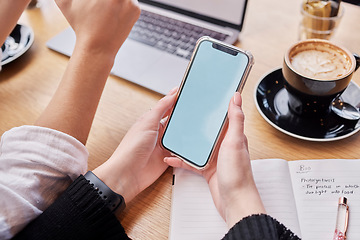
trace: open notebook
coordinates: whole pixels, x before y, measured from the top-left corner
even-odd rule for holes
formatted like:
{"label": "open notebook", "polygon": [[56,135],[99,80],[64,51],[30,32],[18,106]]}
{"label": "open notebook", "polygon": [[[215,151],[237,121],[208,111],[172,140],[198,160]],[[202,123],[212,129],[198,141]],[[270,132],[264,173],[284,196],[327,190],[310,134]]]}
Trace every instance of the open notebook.
{"label": "open notebook", "polygon": [[[349,225],[347,239],[360,239],[360,160],[310,160],[288,161],[279,159],[253,160],[252,165],[255,181],[268,214],[280,221],[304,240],[328,240],[333,238],[336,221],[338,200],[340,196],[347,196],[350,212]],[[218,213],[213,203],[207,183],[202,177],[186,170],[180,169],[174,169],[174,182],[172,196],[170,235],[169,240],[188,239],[220,240],[228,231],[225,223]]]}

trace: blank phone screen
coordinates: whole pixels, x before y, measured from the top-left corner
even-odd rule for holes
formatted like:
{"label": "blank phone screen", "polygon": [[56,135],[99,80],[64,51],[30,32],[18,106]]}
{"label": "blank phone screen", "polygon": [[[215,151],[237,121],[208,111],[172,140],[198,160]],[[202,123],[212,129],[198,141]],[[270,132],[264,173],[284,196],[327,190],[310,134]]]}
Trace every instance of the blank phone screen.
{"label": "blank phone screen", "polygon": [[215,48],[212,42],[206,40],[201,42],[191,65],[186,76],[178,98],[164,134],[162,141],[163,146],[175,154],[199,167],[205,166],[208,161],[220,130],[225,121],[229,102],[239,85],[243,75],[249,62],[248,56],[241,52],[235,52],[229,53]]}

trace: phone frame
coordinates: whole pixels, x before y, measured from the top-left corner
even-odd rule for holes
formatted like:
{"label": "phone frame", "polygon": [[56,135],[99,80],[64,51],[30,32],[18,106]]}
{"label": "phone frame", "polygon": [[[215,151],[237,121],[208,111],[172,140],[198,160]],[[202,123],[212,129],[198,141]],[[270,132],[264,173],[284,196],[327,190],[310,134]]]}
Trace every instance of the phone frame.
{"label": "phone frame", "polygon": [[247,56],[248,62],[241,78],[239,81],[238,86],[235,90],[234,93],[237,91],[241,93],[251,69],[254,63],[254,57],[249,51],[245,51],[241,49],[236,47],[206,36],[200,38],[197,42],[184,75],[181,83],[177,93],[176,100],[173,105],[170,113],[166,120],[163,134],[161,137],[160,144],[162,148],[170,152],[171,155],[176,157],[180,159],[187,164],[197,169],[201,170],[206,168],[212,160],[220,145],[219,139],[222,139],[224,133],[224,129],[226,129],[228,124],[227,111],[220,128],[218,132],[210,153],[205,164],[202,166],[198,165],[191,161],[178,155],[178,154],[165,146],[164,146],[163,142],[166,131],[174,110],[177,104],[180,95],[182,91],[195,58],[200,45],[203,41],[208,41],[223,48],[243,54]]}

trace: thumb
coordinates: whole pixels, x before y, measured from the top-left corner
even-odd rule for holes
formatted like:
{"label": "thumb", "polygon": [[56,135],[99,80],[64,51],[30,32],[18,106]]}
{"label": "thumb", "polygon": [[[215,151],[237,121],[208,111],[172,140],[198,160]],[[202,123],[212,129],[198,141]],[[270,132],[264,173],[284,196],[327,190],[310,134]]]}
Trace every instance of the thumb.
{"label": "thumb", "polygon": [[245,118],[244,114],[242,110],[242,100],[241,96],[239,92],[236,92],[230,102],[228,111],[229,125],[228,129],[228,134],[235,134],[237,135],[241,133],[244,133],[244,122]]}

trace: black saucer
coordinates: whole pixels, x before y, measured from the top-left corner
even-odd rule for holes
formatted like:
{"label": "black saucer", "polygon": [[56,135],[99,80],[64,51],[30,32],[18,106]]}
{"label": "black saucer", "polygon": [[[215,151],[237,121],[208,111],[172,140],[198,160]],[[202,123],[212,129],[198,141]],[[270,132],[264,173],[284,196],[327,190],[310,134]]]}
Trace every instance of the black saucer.
{"label": "black saucer", "polygon": [[[272,126],[284,133],[297,138],[313,141],[332,141],[342,139],[351,136],[360,130],[360,122],[352,121],[344,119],[331,112],[326,117],[320,118],[305,118],[295,114],[288,108],[288,95],[287,91],[284,87],[284,81],[281,68],[279,68],[264,76],[260,81],[255,92],[255,100],[258,110],[264,119]],[[359,108],[360,104],[360,87],[353,82],[351,82],[341,97],[344,102],[347,102]]]}
{"label": "black saucer", "polygon": [[4,65],[16,59],[25,53],[30,47],[33,44],[34,40],[34,35],[33,31],[30,27],[18,24],[17,24],[11,33],[7,38],[4,44],[1,46],[2,54],[1,64]]}

